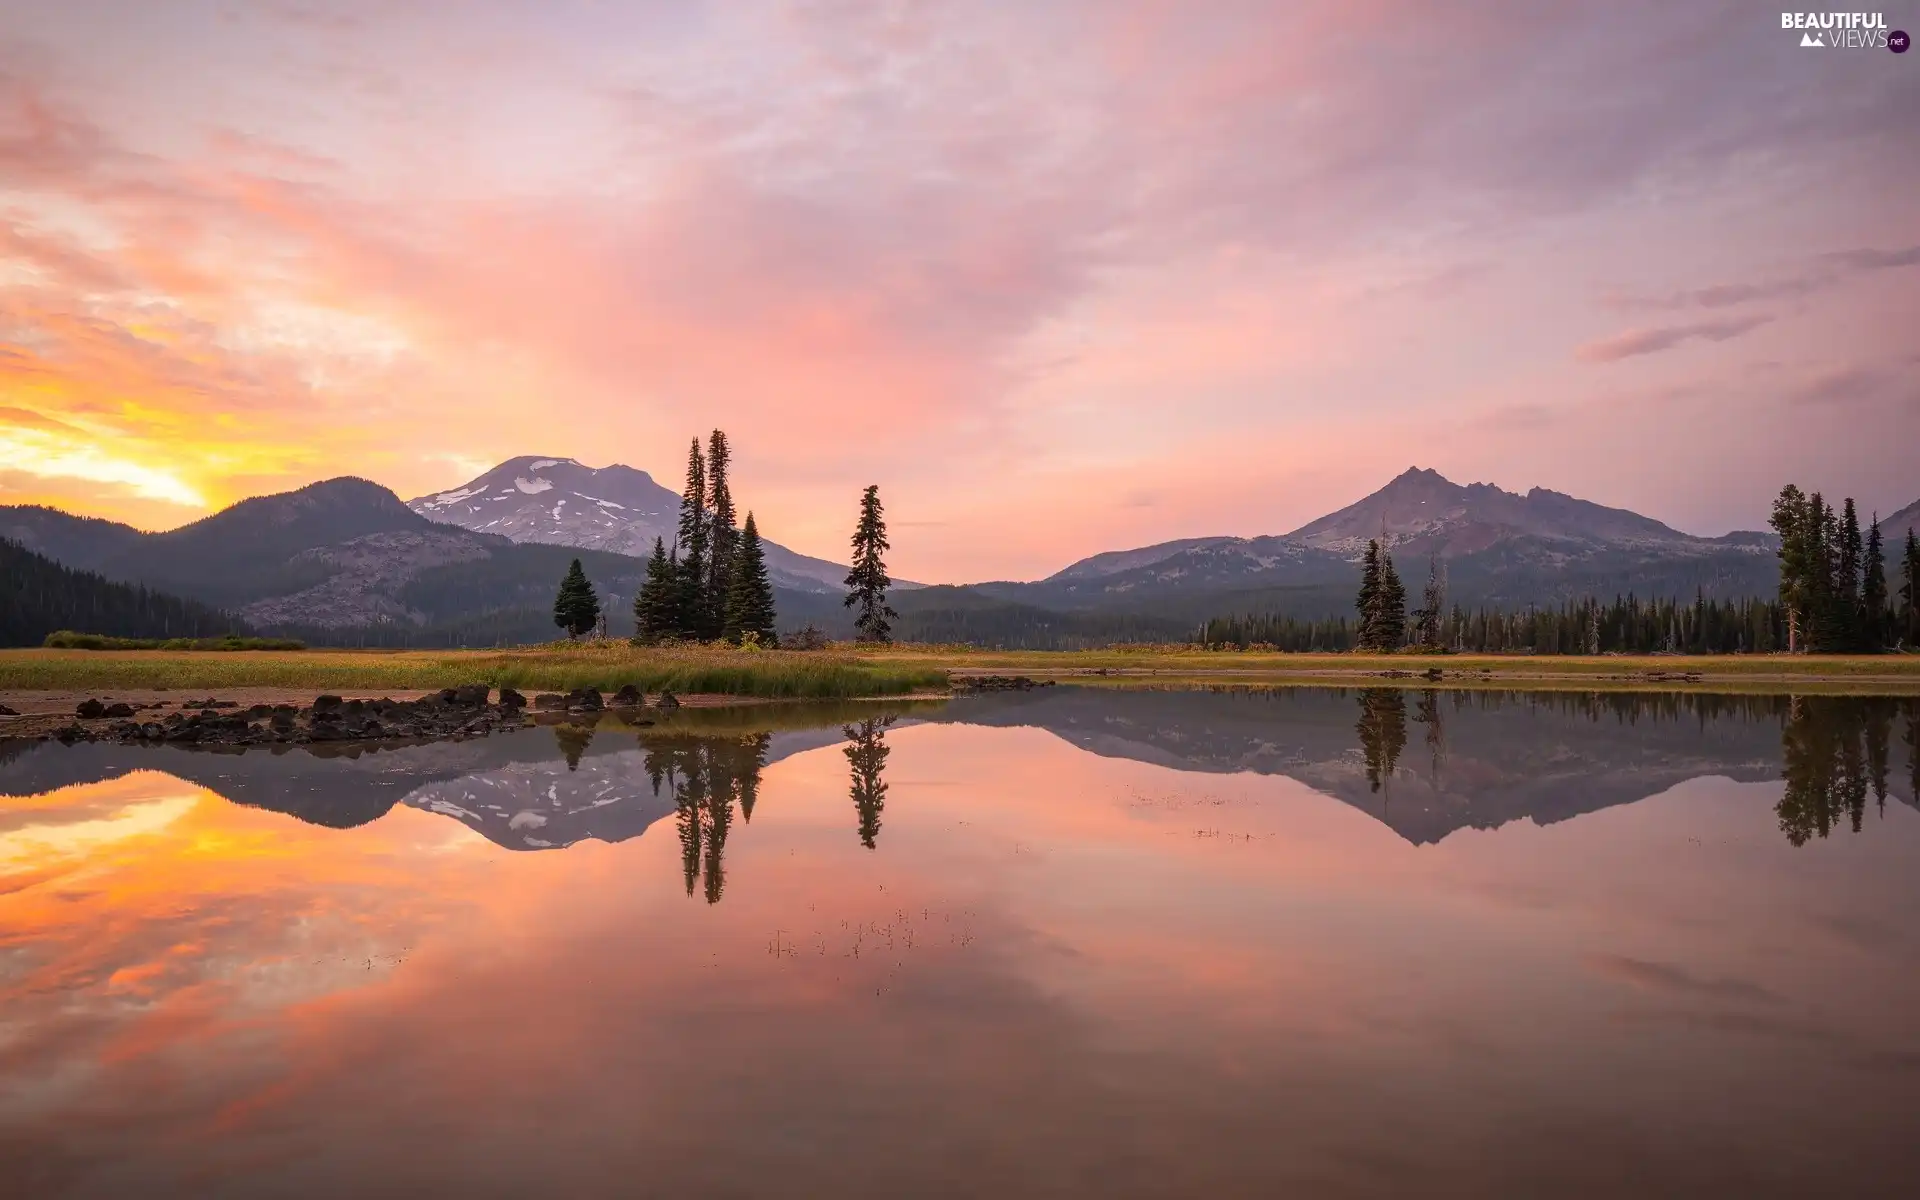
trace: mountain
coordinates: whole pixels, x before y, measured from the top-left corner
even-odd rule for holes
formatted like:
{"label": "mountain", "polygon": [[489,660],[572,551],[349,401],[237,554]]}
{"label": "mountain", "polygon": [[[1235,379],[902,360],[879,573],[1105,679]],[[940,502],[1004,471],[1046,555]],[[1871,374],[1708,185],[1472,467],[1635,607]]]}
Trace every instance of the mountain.
{"label": "mountain", "polygon": [[1349,611],[1364,543],[1385,534],[1411,590],[1418,590],[1430,555],[1446,562],[1452,600],[1517,607],[1595,594],[1690,595],[1699,589],[1712,596],[1769,595],[1775,588],[1777,569],[1771,536],[1752,532],[1707,539],[1683,533],[1649,518],[1539,488],[1518,495],[1488,484],[1458,485],[1431,470],[1411,468],[1377,492],[1283,536],[1196,538],[1092,556],[1034,584],[976,584],[977,589],[1006,601],[1049,607],[1103,609],[1187,618],[1263,608],[1314,617]]}
{"label": "mountain", "polygon": [[27,528],[40,552],[71,567],[83,565],[108,579],[160,589],[232,611],[252,627],[330,641],[382,630],[375,644],[446,644],[460,641],[533,640],[554,636],[548,611],[557,581],[574,555],[582,558],[617,629],[644,572],[644,564],[631,557],[548,546],[519,546],[507,539],[436,524],[417,515],[388,490],[364,480],[344,476],[281,494],[251,498],[180,529],[154,534],[43,509],[0,509],[0,529]]}
{"label": "mountain", "polygon": [[1610,508],[1537,487],[1522,496],[1482,482],[1463,486],[1449,481],[1432,469],[1410,468],[1374,494],[1285,535],[1288,540],[1358,559],[1368,539],[1380,537],[1383,528],[1389,545],[1423,557],[1436,552],[1448,559],[1477,554],[1503,543],[1527,538],[1575,555],[1584,547],[1641,548],[1656,551],[1704,552],[1725,546],[1725,540],[1698,538],[1626,510]]}
{"label": "mountain", "polygon": [[1920,499],[1889,516],[1880,519],[1882,532],[1887,556],[1890,561],[1897,561],[1902,551],[1908,530],[1913,530],[1920,536]]}
{"label": "mountain", "polygon": [[[569,458],[527,456],[511,459],[457,488],[413,499],[407,506],[422,518],[480,533],[497,534],[519,543],[546,543],[646,557],[658,537],[671,546],[677,534],[681,498],[643,471],[621,464],[594,469]],[[842,592],[848,567],[800,554],[762,538],[769,573],[776,586],[819,593]]]}
{"label": "mountain", "polygon": [[73,569],[12,541],[0,537],[0,646],[39,646],[52,631],[71,629],[122,637],[205,637],[246,631],[234,617],[193,601],[106,579],[96,573]]}

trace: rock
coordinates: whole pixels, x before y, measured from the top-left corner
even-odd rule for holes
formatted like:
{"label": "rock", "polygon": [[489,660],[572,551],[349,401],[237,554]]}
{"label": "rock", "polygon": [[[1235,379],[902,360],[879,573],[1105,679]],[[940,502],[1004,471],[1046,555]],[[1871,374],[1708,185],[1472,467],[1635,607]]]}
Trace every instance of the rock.
{"label": "rock", "polygon": [[1027,690],[1042,686],[1053,686],[1053,680],[1037,681],[1025,676],[987,676],[956,676],[951,681],[952,688],[957,691],[988,691]]}
{"label": "rock", "polygon": [[340,696],[328,694],[324,694],[316,697],[311,707],[316,714],[323,711],[339,709],[345,704]]}
{"label": "rock", "polygon": [[78,717],[85,719],[95,719],[101,717],[105,711],[105,707],[98,699],[90,698],[81,702],[76,708],[75,712]]}
{"label": "rock", "polygon": [[678,699],[670,692],[662,691],[658,701],[658,707],[663,710],[677,710],[680,706]]}
{"label": "rock", "polygon": [[499,704],[502,709],[517,710],[525,707],[527,703],[527,698],[516,690],[508,687],[501,687],[499,694]]}
{"label": "rock", "polygon": [[461,707],[482,708],[487,706],[491,689],[489,684],[469,684],[454,688],[453,703]]}
{"label": "rock", "polygon": [[1425,673],[1425,678],[1430,681],[1438,681],[1443,679],[1444,674],[1442,669],[1437,667],[1430,667]]}
{"label": "rock", "polygon": [[0,703],[0,716],[16,716],[20,714],[17,711],[6,705]]}
{"label": "rock", "polygon": [[630,683],[620,687],[613,696],[612,702],[615,707],[638,707],[644,704],[644,692]]}
{"label": "rock", "polygon": [[270,715],[275,711],[274,706],[263,704],[255,704],[248,709],[247,714],[250,718],[255,718],[266,717]]}
{"label": "rock", "polygon": [[539,711],[552,711],[563,710],[568,706],[566,698],[558,694],[550,693],[544,693],[535,695],[532,706]]}
{"label": "rock", "polygon": [[596,712],[602,710],[604,706],[602,694],[596,689],[589,686],[572,690],[565,696],[565,704],[568,711],[579,711]]}
{"label": "rock", "polygon": [[76,722],[54,731],[53,736],[64,744],[70,744],[75,741],[87,740],[88,736],[87,730]]}
{"label": "rock", "polygon": [[135,712],[133,707],[123,702],[117,702],[105,707],[100,715],[109,718],[125,719],[134,716]]}

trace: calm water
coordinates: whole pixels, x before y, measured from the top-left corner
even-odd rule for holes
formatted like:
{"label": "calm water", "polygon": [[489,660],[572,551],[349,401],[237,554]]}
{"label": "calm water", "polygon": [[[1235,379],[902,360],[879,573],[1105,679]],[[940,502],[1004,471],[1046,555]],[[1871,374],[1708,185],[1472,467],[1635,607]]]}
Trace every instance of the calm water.
{"label": "calm water", "polygon": [[0,1176],[7,1196],[1380,1196],[1909,1196],[1920,1171],[1920,822],[1913,761],[1920,702],[1364,692],[1188,693],[1062,689],[925,706],[691,714],[670,727],[549,727],[478,741],[338,756],[50,745],[0,749]]}

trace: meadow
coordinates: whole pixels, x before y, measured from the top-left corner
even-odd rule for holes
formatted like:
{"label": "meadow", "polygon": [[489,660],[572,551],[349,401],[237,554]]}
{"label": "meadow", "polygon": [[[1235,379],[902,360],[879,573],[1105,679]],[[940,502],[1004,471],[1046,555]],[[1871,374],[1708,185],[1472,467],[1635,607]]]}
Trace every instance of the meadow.
{"label": "meadow", "polygon": [[423,689],[481,682],[528,691],[595,687],[610,691],[628,683],[647,691],[768,698],[816,699],[903,695],[946,688],[947,672],[932,664],[890,662],[835,652],[744,651],[718,647],[636,648],[620,641],[504,650],[443,651],[264,651],[80,650],[32,649],[0,651],[0,690],[55,690],[97,688],[195,688],[280,687],[302,689]]}
{"label": "meadow", "polygon": [[1685,656],[1382,655],[1224,651],[1172,646],[1076,651],[989,651],[960,646],[897,645],[875,649],[840,645],[820,651],[748,651],[719,646],[634,647],[623,641],[496,650],[385,651],[369,650],[237,651],[20,649],[0,651],[0,690],[152,688],[416,689],[480,682],[528,691],[594,686],[607,691],[629,683],[651,692],[804,699],[894,696],[945,690],[954,676],[1002,674],[1119,685],[1187,683],[1581,688],[1706,687],[1715,690],[1844,690],[1885,693],[1920,690],[1920,655],[1839,656],[1773,655]]}

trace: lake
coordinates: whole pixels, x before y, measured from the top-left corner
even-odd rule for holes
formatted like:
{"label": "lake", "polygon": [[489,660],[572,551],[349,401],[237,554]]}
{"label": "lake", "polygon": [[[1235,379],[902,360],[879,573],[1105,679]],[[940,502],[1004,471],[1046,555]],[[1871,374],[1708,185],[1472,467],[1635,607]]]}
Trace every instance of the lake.
{"label": "lake", "polygon": [[1061,687],[940,702],[690,711],[657,725],[544,726],[484,739],[363,751],[215,753],[163,746],[0,744],[0,1174],[7,1196],[1795,1196],[1908,1196],[1920,1171],[1920,840],[1915,699],[1363,690],[1162,691]]}

